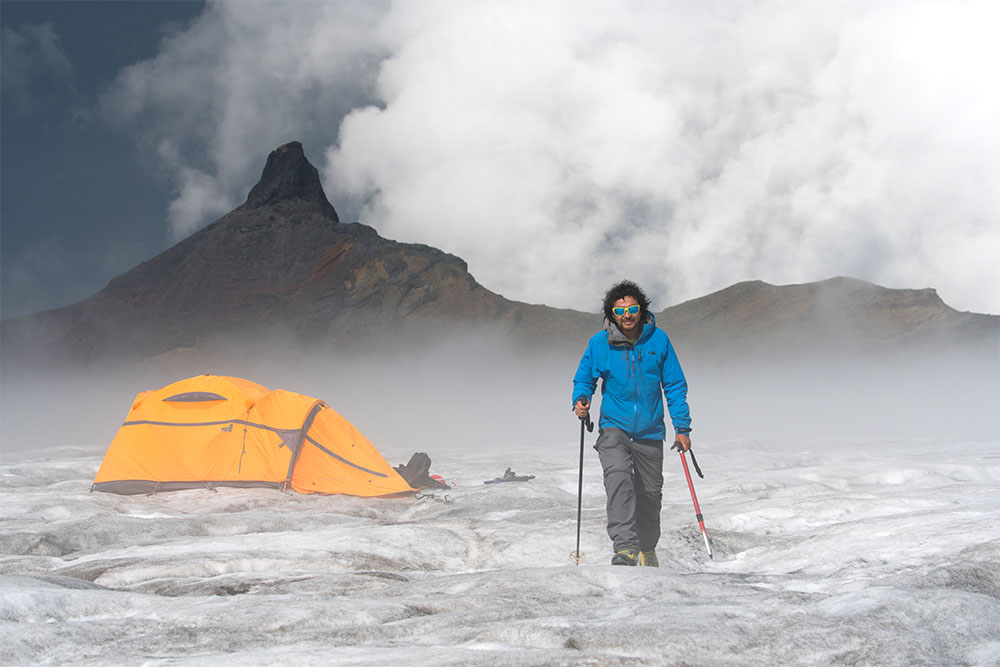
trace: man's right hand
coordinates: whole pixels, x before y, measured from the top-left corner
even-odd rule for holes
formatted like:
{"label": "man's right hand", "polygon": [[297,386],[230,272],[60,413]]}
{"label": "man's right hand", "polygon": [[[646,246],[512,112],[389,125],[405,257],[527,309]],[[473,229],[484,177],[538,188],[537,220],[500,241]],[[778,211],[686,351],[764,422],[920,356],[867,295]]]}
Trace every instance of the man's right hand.
{"label": "man's right hand", "polygon": [[577,416],[581,419],[587,419],[589,415],[589,408],[590,404],[588,400],[582,398],[577,401],[574,407],[574,411]]}

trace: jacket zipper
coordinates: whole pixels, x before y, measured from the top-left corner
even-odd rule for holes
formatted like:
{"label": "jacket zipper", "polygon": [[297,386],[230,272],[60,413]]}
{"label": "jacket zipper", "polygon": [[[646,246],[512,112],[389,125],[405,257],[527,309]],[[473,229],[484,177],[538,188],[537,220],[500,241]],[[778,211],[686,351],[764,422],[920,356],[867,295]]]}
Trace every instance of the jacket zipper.
{"label": "jacket zipper", "polygon": [[640,388],[639,371],[637,355],[637,351],[634,344],[629,355],[630,359],[630,371],[633,381],[633,419],[630,437],[634,439],[634,435],[637,433],[639,408]]}

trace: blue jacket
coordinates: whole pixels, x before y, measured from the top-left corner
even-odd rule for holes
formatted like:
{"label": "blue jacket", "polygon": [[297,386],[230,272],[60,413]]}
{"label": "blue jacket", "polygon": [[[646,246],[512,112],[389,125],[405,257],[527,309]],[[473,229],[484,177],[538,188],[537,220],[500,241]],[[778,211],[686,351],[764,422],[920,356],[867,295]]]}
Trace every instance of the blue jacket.
{"label": "blue jacket", "polygon": [[599,427],[616,427],[626,431],[632,439],[665,439],[664,413],[661,389],[666,398],[674,429],[683,432],[690,430],[691,419],[687,402],[687,381],[667,334],[656,326],[653,313],[647,313],[639,339],[632,345],[613,322],[605,321],[605,329],[591,337],[573,380],[573,406],[581,398],[591,399],[599,378],[603,380],[601,410]]}

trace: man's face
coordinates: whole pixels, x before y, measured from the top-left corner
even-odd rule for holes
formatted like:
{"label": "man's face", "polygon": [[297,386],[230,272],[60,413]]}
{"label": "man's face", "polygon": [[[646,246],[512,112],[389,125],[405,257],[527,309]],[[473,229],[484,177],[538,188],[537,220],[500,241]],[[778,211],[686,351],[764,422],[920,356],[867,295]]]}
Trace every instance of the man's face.
{"label": "man's face", "polygon": [[637,300],[631,296],[627,296],[614,302],[613,307],[627,309],[624,314],[618,315],[613,312],[613,316],[618,327],[628,338],[633,339],[637,337],[641,329],[641,309],[633,314],[628,312],[629,307],[638,305]]}

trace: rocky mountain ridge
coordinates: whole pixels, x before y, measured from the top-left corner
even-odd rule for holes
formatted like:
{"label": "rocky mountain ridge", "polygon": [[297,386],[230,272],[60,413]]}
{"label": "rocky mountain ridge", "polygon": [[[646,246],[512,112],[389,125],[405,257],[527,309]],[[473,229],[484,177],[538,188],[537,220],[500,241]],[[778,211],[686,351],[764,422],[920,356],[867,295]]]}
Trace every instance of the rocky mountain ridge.
{"label": "rocky mountain ridge", "polygon": [[[104,289],[75,305],[2,322],[3,362],[43,363],[98,362],[104,359],[148,359],[176,351],[263,344],[278,340],[306,348],[375,349],[385,343],[414,345],[465,329],[486,330],[538,349],[582,349],[585,340],[601,326],[601,315],[511,301],[479,285],[460,258],[425,245],[395,242],[360,223],[341,224],[299,142],[291,142],[270,153],[261,177],[241,206],[155,257],[112,279]],[[832,345],[856,345],[878,348],[933,341],[997,345],[1000,317],[957,312],[944,304],[933,290],[891,290],[846,277],[803,285],[775,286],[758,281],[746,282],[660,311],[657,318],[678,345],[707,356],[817,349]]]}
{"label": "rocky mountain ridge", "polygon": [[272,151],[260,179],[241,206],[158,255],[111,280],[104,289],[77,304],[3,322],[4,357],[58,363],[95,362],[107,357],[149,358],[172,350],[210,345],[222,341],[235,345],[279,338],[305,347],[350,346],[407,336],[413,339],[432,337],[442,329],[462,325],[488,325],[505,334],[544,335],[568,322],[571,327],[595,320],[594,315],[513,302],[485,289],[472,277],[462,259],[425,245],[394,242],[379,236],[373,228],[358,223],[342,224],[326,197],[315,169],[306,159],[300,142],[292,142]]}

